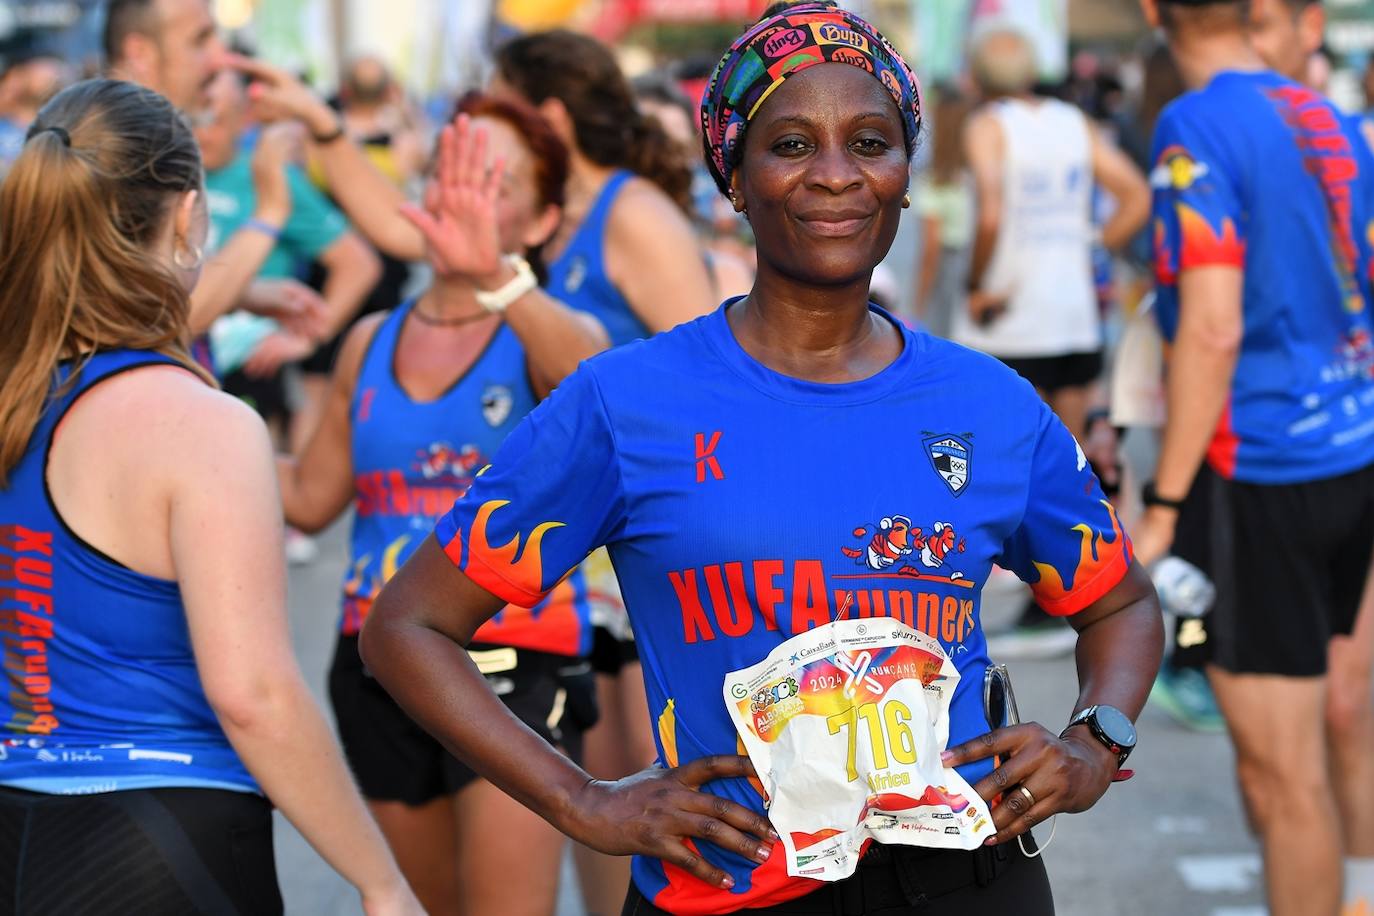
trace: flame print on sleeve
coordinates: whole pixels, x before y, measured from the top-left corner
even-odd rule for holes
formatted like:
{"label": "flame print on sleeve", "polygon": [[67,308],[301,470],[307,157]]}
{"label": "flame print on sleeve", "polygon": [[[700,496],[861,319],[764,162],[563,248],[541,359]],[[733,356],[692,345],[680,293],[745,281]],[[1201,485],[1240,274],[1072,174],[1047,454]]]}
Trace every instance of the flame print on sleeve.
{"label": "flame print on sleeve", "polygon": [[447,555],[476,583],[493,594],[513,604],[529,607],[538,603],[544,595],[541,544],[546,532],[565,525],[561,522],[549,521],[539,523],[529,534],[521,552],[519,531],[504,545],[493,547],[488,540],[488,525],[493,514],[509,504],[508,500],[495,499],[485,502],[478,510],[469,530],[469,541],[466,558],[464,557],[461,532],[443,547]]}
{"label": "flame print on sleeve", "polygon": [[1131,544],[1122,529],[1113,507],[1107,500],[1100,500],[1110,518],[1112,529],[1111,537],[1083,522],[1070,529],[1080,535],[1080,551],[1078,560],[1069,577],[1071,584],[1066,586],[1064,578],[1054,565],[1035,561],[1034,565],[1040,575],[1040,580],[1031,587],[1037,602],[1048,613],[1059,616],[1072,615],[1104,595],[1120,581],[1129,567],[1132,556]]}
{"label": "flame print on sleeve", "polygon": [[1180,202],[1175,204],[1180,226],[1181,246],[1179,261],[1179,270],[1213,265],[1244,266],[1245,246],[1239,237],[1234,221],[1228,217],[1221,220],[1220,231],[1215,230],[1207,218],[1186,204]]}

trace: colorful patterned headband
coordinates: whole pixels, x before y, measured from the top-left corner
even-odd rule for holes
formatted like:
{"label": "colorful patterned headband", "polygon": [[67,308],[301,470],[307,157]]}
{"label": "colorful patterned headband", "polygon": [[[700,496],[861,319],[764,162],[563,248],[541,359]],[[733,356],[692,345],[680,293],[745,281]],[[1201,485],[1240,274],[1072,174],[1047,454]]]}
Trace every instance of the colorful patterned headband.
{"label": "colorful patterned headband", "polygon": [[702,99],[701,121],[707,164],[721,192],[729,195],[730,180],[747,125],[771,93],[788,77],[813,65],[829,62],[846,63],[869,72],[882,83],[902,114],[908,155],[914,151],[921,121],[920,89],[916,79],[902,57],[883,36],[866,21],[848,11],[818,3],[807,3],[794,6],[758,23],[734,41],[714,71]]}

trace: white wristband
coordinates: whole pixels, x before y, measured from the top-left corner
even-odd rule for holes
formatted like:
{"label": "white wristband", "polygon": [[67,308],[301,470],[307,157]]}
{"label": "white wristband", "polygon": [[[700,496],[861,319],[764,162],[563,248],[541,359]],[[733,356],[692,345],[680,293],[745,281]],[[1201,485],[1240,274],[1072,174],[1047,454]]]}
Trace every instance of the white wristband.
{"label": "white wristband", "polygon": [[475,293],[477,301],[485,311],[495,314],[503,313],[512,302],[538,286],[538,281],[526,259],[516,253],[504,256],[503,261],[515,271],[515,276],[498,289],[489,291],[479,290]]}

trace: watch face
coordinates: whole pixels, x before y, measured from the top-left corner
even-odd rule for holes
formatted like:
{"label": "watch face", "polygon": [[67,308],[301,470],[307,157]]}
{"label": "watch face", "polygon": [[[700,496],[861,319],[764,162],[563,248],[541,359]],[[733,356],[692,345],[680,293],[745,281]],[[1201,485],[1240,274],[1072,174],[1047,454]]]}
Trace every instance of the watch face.
{"label": "watch face", "polygon": [[1095,713],[1095,719],[1100,730],[1115,744],[1124,749],[1135,747],[1137,737],[1135,728],[1131,721],[1121,712],[1114,707],[1106,706],[1097,706]]}

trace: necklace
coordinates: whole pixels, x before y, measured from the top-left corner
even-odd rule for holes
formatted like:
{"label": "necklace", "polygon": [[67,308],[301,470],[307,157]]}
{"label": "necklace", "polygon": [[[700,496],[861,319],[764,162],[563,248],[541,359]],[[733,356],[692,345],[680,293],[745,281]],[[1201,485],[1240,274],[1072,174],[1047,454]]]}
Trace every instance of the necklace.
{"label": "necklace", "polygon": [[475,314],[451,318],[441,318],[426,314],[417,306],[412,308],[411,313],[416,319],[427,325],[437,327],[455,327],[475,322],[485,318],[490,317],[491,313],[484,311]]}

